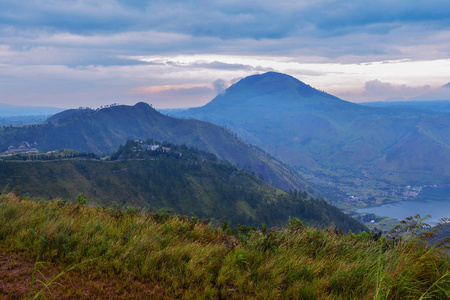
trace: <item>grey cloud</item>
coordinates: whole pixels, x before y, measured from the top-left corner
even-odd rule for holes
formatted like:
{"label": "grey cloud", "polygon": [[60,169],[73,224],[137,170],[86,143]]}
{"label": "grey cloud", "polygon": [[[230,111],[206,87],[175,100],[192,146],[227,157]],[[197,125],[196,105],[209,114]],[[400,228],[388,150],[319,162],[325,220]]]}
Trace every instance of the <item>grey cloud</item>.
{"label": "grey cloud", "polygon": [[218,79],[213,82],[213,86],[217,93],[218,94],[223,94],[228,86],[225,80],[221,79]]}
{"label": "grey cloud", "polygon": [[252,66],[241,64],[232,64],[216,61],[209,63],[196,63],[189,65],[190,67],[209,68],[213,69],[232,70],[246,70],[248,71],[254,69]]}
{"label": "grey cloud", "polygon": [[428,85],[416,87],[410,87],[404,84],[400,85],[396,85],[386,82],[382,82],[377,79],[375,80],[365,82],[365,90],[369,92],[377,93],[382,94],[399,93],[408,94],[414,94],[426,92],[432,88]]}
{"label": "grey cloud", "polygon": [[210,95],[214,94],[213,93],[213,91],[211,88],[205,87],[195,87],[191,88],[172,89],[165,91],[161,92],[161,94],[165,94],[168,95],[181,97],[188,96]]}
{"label": "grey cloud", "polygon": [[[17,97],[25,100],[32,94],[43,99],[75,99],[102,98],[102,91],[109,89],[113,97],[126,89],[147,84],[149,78],[162,85],[187,82],[209,84],[212,78],[229,78],[273,70],[266,68],[220,62],[196,63],[184,67],[175,63],[149,63],[125,59],[131,56],[164,56],[212,54],[262,56],[286,56],[297,62],[329,62],[348,63],[402,59],[448,58],[450,23],[450,4],[447,0],[347,1],[318,0],[314,1],[261,1],[215,0],[144,1],[136,0],[86,1],[52,0],[2,0],[0,6],[0,51],[8,55],[0,56],[2,85],[0,100]],[[391,85],[381,82],[367,82],[366,95],[389,91],[394,94],[416,95],[422,89]],[[167,92],[166,97],[190,93],[192,102],[195,97],[206,97],[208,93],[215,94],[215,89],[181,91]],[[64,78],[67,82],[58,85],[61,92],[52,94],[52,81]],[[308,76],[323,75],[312,71],[292,70],[295,74]],[[197,68],[188,79],[180,69]],[[28,82],[41,82],[26,94]],[[195,71],[203,79],[193,79]],[[6,86],[10,94],[5,94]]]}
{"label": "grey cloud", "polygon": [[338,92],[334,94],[343,99],[358,102],[385,101],[404,101],[427,100],[437,100],[450,99],[450,90],[443,87],[433,87],[429,85],[412,86],[404,84],[393,84],[388,82],[384,82],[376,79],[375,80],[367,81],[365,83],[363,92],[357,91]]}
{"label": "grey cloud", "polygon": [[[193,36],[209,36],[224,39],[249,38],[254,39],[276,39],[296,35],[301,30],[307,28],[312,29],[309,34],[314,35],[321,32],[327,34],[332,33],[341,35],[364,29],[373,33],[384,34],[405,23],[422,23],[440,28],[449,28],[450,3],[444,0],[418,1],[399,0],[395,1],[339,1],[322,0],[307,2],[302,1],[286,3],[276,3],[267,0],[257,1],[216,1],[212,0],[184,1],[131,1],[58,1],[54,0],[40,1],[22,1],[6,1],[0,13],[0,23],[9,25],[32,28],[46,28],[52,31],[65,31],[74,33],[115,32],[154,30],[187,34]],[[375,27],[368,26],[374,24],[380,25]]]}
{"label": "grey cloud", "polygon": [[146,102],[150,103],[159,108],[175,108],[190,107],[201,106],[209,102],[216,95],[213,89],[204,87],[194,87],[196,88],[176,89],[178,90],[173,89],[159,93],[155,94],[151,94]]}
{"label": "grey cloud", "polygon": [[237,77],[239,78],[234,78],[230,81],[230,85],[232,85],[236,83],[242,79],[242,77]]}
{"label": "grey cloud", "polygon": [[[273,71],[273,68],[267,68],[260,66],[254,66],[242,64],[234,64],[226,63],[218,61],[214,61],[214,62],[207,63],[203,63],[199,62],[187,65],[187,67],[192,67],[208,69],[215,69],[226,70],[235,71],[240,70],[245,71],[264,72]],[[176,63],[172,62],[170,63],[173,65]]]}
{"label": "grey cloud", "polygon": [[265,72],[276,71],[275,69],[268,67],[257,66],[253,67],[253,70],[259,72]]}
{"label": "grey cloud", "polygon": [[[402,55],[402,47],[421,44],[438,45],[445,42],[444,38],[438,41],[432,38],[435,28],[450,28],[450,19],[441,17],[450,14],[450,5],[445,1],[397,1],[335,1],[323,0],[274,3],[270,1],[173,1],[169,3],[157,1],[110,1],[106,2],[49,0],[43,1],[5,1],[4,8],[0,10],[0,24],[10,32],[0,31],[0,42],[16,47],[53,46],[70,50],[75,49],[91,50],[92,59],[85,58],[80,60],[79,64],[88,64],[97,59],[106,52],[110,55],[138,55],[158,53],[208,53],[279,54],[318,55],[335,59],[348,55],[363,57],[372,56],[376,59]],[[57,33],[68,33],[77,37],[66,41]],[[447,54],[448,45],[441,46],[440,55]],[[52,38],[44,39],[36,34],[45,34]],[[224,68],[228,66],[222,66],[211,64],[211,67]],[[427,55],[421,51],[413,55]]]}
{"label": "grey cloud", "polygon": [[[310,8],[313,16],[317,18],[317,27],[322,30],[329,32],[343,33],[371,25],[378,24],[378,27],[371,27],[380,34],[384,34],[395,28],[407,23],[424,23],[428,26],[434,26],[447,29],[450,24],[448,17],[450,13],[450,2],[443,0],[436,0],[428,1],[424,0],[412,1],[405,0],[391,1],[387,0],[377,1],[372,0],[370,1],[316,1]],[[327,2],[329,4],[328,9],[324,9]]]}
{"label": "grey cloud", "polygon": [[324,72],[310,70],[292,69],[288,69],[284,71],[288,74],[300,76],[322,76],[327,74]]}
{"label": "grey cloud", "polygon": [[418,96],[417,97],[413,97],[408,100],[416,100],[414,101],[421,100],[427,100],[425,101],[432,100],[450,100],[450,88],[446,87],[450,85],[450,84],[447,84],[442,87],[434,89]]}
{"label": "grey cloud", "polygon": [[393,84],[386,82],[382,82],[377,79],[375,80],[365,82],[365,97],[376,97],[380,100],[401,100],[416,97],[423,94],[430,93],[433,89],[428,85],[414,87],[408,86],[404,84],[399,85]]}

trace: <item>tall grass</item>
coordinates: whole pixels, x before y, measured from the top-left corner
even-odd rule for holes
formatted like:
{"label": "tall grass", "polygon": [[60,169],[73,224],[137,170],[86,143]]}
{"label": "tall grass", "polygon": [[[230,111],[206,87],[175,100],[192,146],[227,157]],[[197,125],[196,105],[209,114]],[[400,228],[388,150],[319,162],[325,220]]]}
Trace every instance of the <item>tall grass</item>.
{"label": "tall grass", "polygon": [[[429,248],[421,238],[392,234],[380,238],[368,233],[343,235],[332,229],[321,230],[305,227],[297,220],[292,220],[286,228],[265,228],[260,231],[246,227],[221,229],[196,218],[171,215],[166,212],[156,213],[143,212],[139,210],[95,207],[61,201],[43,201],[23,200],[12,194],[0,195],[0,249],[5,252],[18,252],[29,259],[39,259],[67,267],[94,258],[92,262],[79,266],[80,272],[76,274],[88,280],[115,280],[122,284],[121,288],[126,289],[128,280],[140,281],[144,288],[161,290],[159,297],[174,298],[233,298],[266,299],[278,298],[325,299],[448,299],[450,287],[449,260],[439,249]],[[65,283],[66,290],[72,288]],[[139,291],[132,295],[138,297]]]}

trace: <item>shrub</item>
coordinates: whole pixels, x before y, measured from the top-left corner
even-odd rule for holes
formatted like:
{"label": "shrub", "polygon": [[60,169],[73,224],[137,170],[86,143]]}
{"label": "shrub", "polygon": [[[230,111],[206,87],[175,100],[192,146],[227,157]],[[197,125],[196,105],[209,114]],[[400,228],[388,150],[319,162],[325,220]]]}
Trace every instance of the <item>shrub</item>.
{"label": "shrub", "polygon": [[83,206],[87,206],[88,205],[88,201],[86,197],[83,193],[81,193],[77,196],[76,201],[76,203]]}

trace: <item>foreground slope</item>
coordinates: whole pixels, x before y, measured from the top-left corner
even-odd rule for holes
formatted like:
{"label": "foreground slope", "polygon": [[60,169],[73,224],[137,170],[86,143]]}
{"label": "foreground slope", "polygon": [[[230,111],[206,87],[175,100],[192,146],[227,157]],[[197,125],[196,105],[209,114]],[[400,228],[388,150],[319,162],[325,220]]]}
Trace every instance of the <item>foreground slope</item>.
{"label": "foreground slope", "polygon": [[450,114],[425,111],[371,107],[354,104],[313,88],[290,76],[273,72],[250,76],[231,86],[223,93],[204,106],[174,113],[179,116],[191,117],[209,121],[228,127],[246,140],[262,148],[293,167],[309,171],[319,170],[326,173],[330,170],[340,169],[340,175],[351,175],[355,177],[363,172],[379,180],[401,184],[450,184]]}
{"label": "foreground slope", "polygon": [[[342,236],[331,230],[319,230],[302,226],[299,222],[292,221],[288,228],[253,231],[243,227],[232,230],[228,228],[218,229],[195,218],[163,214],[88,207],[78,204],[66,204],[56,201],[33,201],[20,199],[10,194],[0,196],[0,298],[20,298],[33,297],[41,292],[47,298],[93,299],[98,298],[143,299],[151,298],[166,299],[182,298],[237,299],[448,299],[450,289],[449,260],[434,249],[427,249],[421,239],[376,239],[367,234]],[[61,275],[46,288],[38,281],[47,282],[61,271]],[[38,272],[32,273],[35,260]]]}
{"label": "foreground slope", "polygon": [[148,209],[169,209],[174,212],[206,218],[225,219],[231,224],[240,224],[260,226],[264,223],[270,226],[280,226],[285,224],[290,217],[296,217],[312,225],[319,226],[335,226],[346,231],[360,232],[367,229],[356,220],[348,216],[335,207],[324,201],[307,199],[305,194],[293,196],[271,186],[249,173],[243,171],[228,163],[217,161],[214,155],[197,150],[166,143],[156,150],[141,151],[145,144],[129,140],[119,151],[113,154],[113,158],[122,160],[110,161],[69,159],[49,161],[0,161],[0,184],[11,188],[21,186],[21,193],[50,199],[60,197],[67,199],[75,199],[80,193],[84,194],[90,202],[106,205],[114,202],[119,205],[144,207]]}
{"label": "foreground slope", "polygon": [[303,179],[296,173],[256,148],[243,141],[229,131],[221,127],[210,123],[194,120],[185,120],[168,117],[159,113],[147,104],[139,103],[133,106],[116,106],[98,110],[84,109],[68,110],[52,116],[46,124],[23,127],[4,128],[0,129],[0,151],[4,151],[11,145],[18,147],[24,141],[36,146],[39,151],[48,151],[58,149],[68,148],[84,152],[93,152],[99,154],[109,154],[115,150],[128,139],[140,139],[144,140],[148,138],[196,147],[214,154],[220,159],[229,161],[241,168],[250,167],[257,175],[261,174],[266,182],[284,190],[295,189],[304,191],[308,188]]}

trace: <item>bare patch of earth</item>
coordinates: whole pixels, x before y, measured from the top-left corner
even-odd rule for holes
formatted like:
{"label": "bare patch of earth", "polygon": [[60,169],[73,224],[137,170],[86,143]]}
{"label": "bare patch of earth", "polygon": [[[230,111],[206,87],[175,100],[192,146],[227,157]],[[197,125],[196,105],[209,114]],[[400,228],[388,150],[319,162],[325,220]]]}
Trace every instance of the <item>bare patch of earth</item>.
{"label": "bare patch of earth", "polygon": [[[31,299],[43,289],[43,296],[48,299],[160,299],[165,298],[162,287],[157,283],[147,283],[132,279],[117,279],[111,278],[111,275],[102,273],[97,270],[90,272],[88,268],[70,270],[65,273],[46,289],[43,284],[64,270],[68,266],[61,266],[56,263],[40,262],[38,265],[38,269],[42,274],[35,272],[34,287],[31,290],[31,285],[36,262],[26,258],[24,254],[7,252],[0,249],[0,299]],[[44,297],[38,297],[38,299],[44,299]]]}

